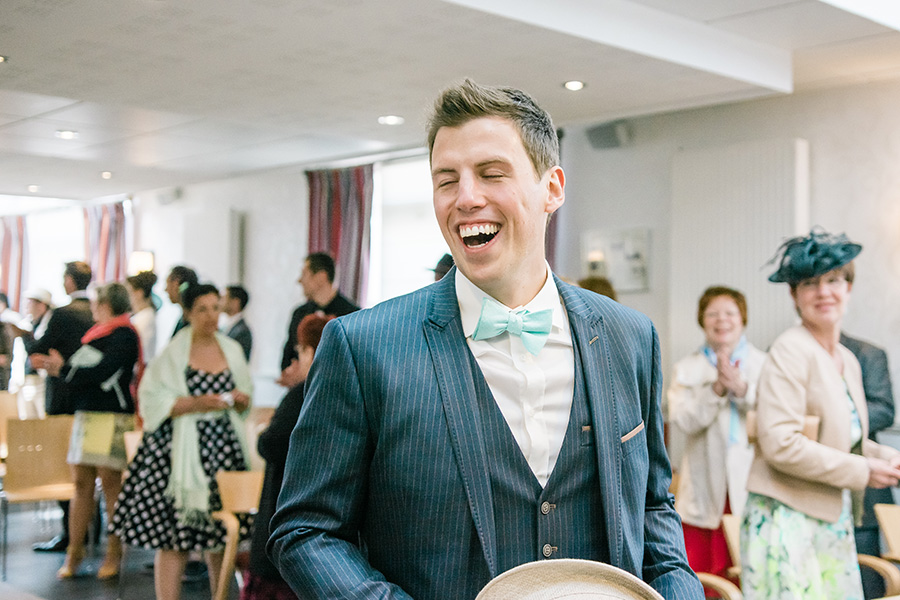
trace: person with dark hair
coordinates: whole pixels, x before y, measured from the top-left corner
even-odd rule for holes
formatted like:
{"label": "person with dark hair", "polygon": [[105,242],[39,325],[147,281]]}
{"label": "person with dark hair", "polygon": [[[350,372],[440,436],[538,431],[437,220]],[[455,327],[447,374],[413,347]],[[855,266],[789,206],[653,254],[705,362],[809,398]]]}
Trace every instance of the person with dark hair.
{"label": "person with dark hair", "polygon": [[211,517],[211,513],[222,508],[215,477],[217,470],[246,470],[248,454],[244,422],[251,401],[252,379],[240,345],[217,330],[220,298],[216,287],[208,284],[187,285],[181,297],[189,325],[181,330],[148,366],[140,385],[140,411],[144,424],[144,437],[130,466],[112,520],[112,530],[127,544],[156,549],[155,570],[156,597],[161,600],[176,600],[180,597],[182,579],[189,552],[205,552],[212,594],[215,595],[222,558],[225,528]]}
{"label": "person with dark hair", "polygon": [[749,493],[741,525],[742,591],[747,600],[778,598],[824,598],[863,599],[863,595],[854,537],[854,524],[861,512],[864,489],[895,487],[900,479],[900,452],[868,439],[869,419],[859,361],[838,341],[855,274],[853,260],[863,248],[846,237],[815,229],[808,234],[787,240],[779,250],[779,267],[769,278],[770,282],[786,282],[801,323],[782,333],[771,346],[758,382],[756,420],[757,446],[747,485]]}
{"label": "person with dark hair", "polygon": [[578,283],[579,287],[583,288],[608,297],[614,300],[617,300],[617,294],[611,282],[606,277],[592,276],[579,280]]}
{"label": "person with dark hair", "polygon": [[183,312],[184,309],[181,296],[183,288],[192,285],[197,285],[198,279],[196,272],[191,268],[181,265],[176,265],[171,269],[166,281],[166,292],[171,303],[182,308],[182,314],[179,319],[172,334],[173,337],[188,324]]}
{"label": "person with dark hair", "polygon": [[237,341],[243,348],[246,359],[250,360],[253,338],[252,333],[244,317],[243,312],[249,300],[249,295],[245,288],[239,285],[226,286],[222,302],[222,317],[220,321],[220,329],[229,337]]}
{"label": "person with dark hair", "polygon": [[665,598],[700,599],[704,590],[686,561],[680,520],[668,492],[672,475],[662,436],[660,351],[656,330],[646,317],[607,298],[562,282],[549,268],[545,254],[546,224],[565,198],[557,134],[549,115],[521,90],[481,86],[468,80],[443,92],[436,103],[428,134],[435,216],[456,264],[443,279],[416,291],[330,322],[325,328],[305,387],[306,399],[291,438],[282,489],[271,525],[268,555],[300,598],[474,598],[493,577],[522,564],[545,559],[574,558],[609,563],[645,580]]}
{"label": "person with dark hair", "polygon": [[298,281],[308,302],[297,307],[293,312],[283,353],[281,365],[282,373],[278,381],[281,386],[292,388],[299,382],[300,372],[296,350],[296,331],[301,320],[307,315],[317,313],[333,316],[342,316],[358,310],[360,308],[341,294],[334,285],[335,263],[331,256],[321,251],[308,255]]}
{"label": "person with dark hair", "polygon": [[[62,580],[76,576],[85,554],[84,541],[90,520],[95,510],[94,493],[98,476],[103,491],[108,519],[110,519],[121,487],[122,475],[127,463],[123,432],[133,430],[135,405],[130,391],[136,365],[142,365],[139,337],[129,318],[130,303],[128,292],[123,284],[111,283],[98,288],[92,308],[96,324],[82,338],[82,346],[66,361],[58,351],[51,349],[49,355],[32,355],[32,363],[39,368],[45,368],[49,374],[63,378],[68,383],[71,402],[75,410],[75,419],[69,444],[68,461],[72,468],[76,491],[70,505],[69,540],[65,562],[56,575]],[[111,534],[107,540],[106,555],[96,574],[98,579],[110,579],[118,574],[122,553],[119,539]]]}
{"label": "person with dark hair", "polygon": [[[83,337],[94,323],[90,303],[86,291],[91,279],[91,269],[85,262],[76,261],[66,263],[63,278],[63,286],[70,299],[70,303],[53,311],[43,335],[38,338],[32,333],[10,325],[16,335],[20,335],[28,354],[49,355],[51,350],[56,350],[65,362],[81,347]],[[74,414],[74,408],[69,397],[69,387],[64,378],[48,375],[45,382],[46,415]],[[68,501],[59,503],[63,509],[63,534],[45,543],[34,545],[34,551],[61,552],[67,549],[69,542]]]}
{"label": "person with dark hair", "polygon": [[747,495],[746,481],[753,454],[746,432],[746,413],[755,407],[756,384],[766,355],[746,340],[747,310],[746,299],[740,291],[725,286],[713,286],[705,290],[698,302],[697,321],[705,335],[705,342],[699,349],[676,363],[666,396],[669,424],[685,435],[685,448],[679,469],[678,485],[675,494],[675,506],[682,519],[688,562],[695,571],[723,575],[732,565],[721,522],[724,513],[742,514]]}
{"label": "person with dark hair", "polygon": [[304,384],[325,326],[333,317],[313,314],[302,318],[297,330],[299,364],[303,376],[301,381],[287,392],[275,412],[267,429],[261,433],[258,442],[259,455],[266,461],[264,481],[258,511],[255,518],[251,544],[249,568],[245,576],[240,600],[286,600],[296,597],[266,554],[266,546],[269,536],[269,522],[274,513],[284,474],[290,437],[298,418],[304,399]]}
{"label": "person with dark hair", "polygon": [[132,323],[140,335],[144,365],[155,356],[157,339],[156,332],[156,308],[152,301],[152,290],[157,280],[156,274],[151,271],[143,271],[126,278],[126,285],[129,292],[132,308]]}
{"label": "person with dark hair", "polygon": [[438,281],[444,277],[454,265],[453,259],[451,254],[445,253],[440,259],[433,270],[434,274],[434,281]]}

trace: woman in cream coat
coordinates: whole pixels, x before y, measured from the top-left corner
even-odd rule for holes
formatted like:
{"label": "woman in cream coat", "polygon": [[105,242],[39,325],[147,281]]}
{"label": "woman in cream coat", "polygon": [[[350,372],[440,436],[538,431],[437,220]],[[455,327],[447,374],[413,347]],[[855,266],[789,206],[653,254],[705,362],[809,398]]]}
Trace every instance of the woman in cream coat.
{"label": "woman in cream coat", "polygon": [[854,279],[853,259],[862,248],[845,237],[814,230],[808,236],[791,239],[783,245],[780,265],[769,281],[787,282],[802,324],[787,330],[773,343],[760,377],[757,398],[757,450],[748,481],[748,498],[741,529],[742,586],[745,598],[836,598],[851,600],[863,598],[853,533],[855,517],[861,515],[864,488],[896,486],[900,477],[900,452],[867,439],[867,414],[859,364],[853,354],[839,343],[840,327]]}
{"label": "woman in cream coat", "polygon": [[741,514],[747,494],[745,484],[753,453],[748,443],[745,425],[746,412],[755,406],[756,384],[765,355],[746,340],[743,332],[747,322],[747,303],[742,293],[729,287],[709,287],[700,298],[697,319],[706,336],[706,342],[701,348],[678,362],[667,395],[668,423],[685,434],[685,449],[679,469],[675,505],[683,521],[688,562],[695,571],[721,574],[732,565],[721,525],[722,516],[726,511]]}

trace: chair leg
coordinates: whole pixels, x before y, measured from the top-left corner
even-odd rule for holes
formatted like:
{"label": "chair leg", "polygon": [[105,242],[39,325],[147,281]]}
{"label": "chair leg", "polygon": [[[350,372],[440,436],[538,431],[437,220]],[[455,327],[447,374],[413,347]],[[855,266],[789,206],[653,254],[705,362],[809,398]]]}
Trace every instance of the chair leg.
{"label": "chair leg", "polygon": [[0,550],[2,565],[0,565],[0,581],[6,582],[7,576],[7,563],[8,541],[8,501],[4,492],[0,491],[0,518],[2,521],[2,540],[0,540]]}

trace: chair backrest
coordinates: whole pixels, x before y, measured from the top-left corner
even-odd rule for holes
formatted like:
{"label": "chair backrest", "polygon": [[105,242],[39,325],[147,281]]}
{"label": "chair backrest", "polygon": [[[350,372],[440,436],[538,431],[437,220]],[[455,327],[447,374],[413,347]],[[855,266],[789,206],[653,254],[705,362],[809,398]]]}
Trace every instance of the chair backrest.
{"label": "chair backrest", "polygon": [[20,416],[18,408],[18,397],[14,394],[7,391],[0,391],[0,459],[5,459],[8,453],[7,432],[7,419],[13,419],[19,420]]}
{"label": "chair backrest", "polygon": [[71,415],[60,415],[39,419],[20,420],[12,419],[7,420],[9,453],[7,459],[7,472],[3,482],[4,490],[10,493],[39,486],[62,484],[70,484],[72,480],[71,470],[66,460],[73,419]]}
{"label": "chair backrest", "polygon": [[741,566],[740,543],[740,517],[733,514],[724,514],[722,518],[722,525],[732,563],[738,570]]}
{"label": "chair backrest", "polygon": [[874,509],[879,527],[887,545],[887,552],[882,555],[893,560],[900,556],[900,505],[888,504],[875,504]]}
{"label": "chair backrest", "polygon": [[218,485],[224,511],[236,513],[253,513],[258,509],[262,487],[264,473],[260,471],[219,471],[216,475],[216,480]]}

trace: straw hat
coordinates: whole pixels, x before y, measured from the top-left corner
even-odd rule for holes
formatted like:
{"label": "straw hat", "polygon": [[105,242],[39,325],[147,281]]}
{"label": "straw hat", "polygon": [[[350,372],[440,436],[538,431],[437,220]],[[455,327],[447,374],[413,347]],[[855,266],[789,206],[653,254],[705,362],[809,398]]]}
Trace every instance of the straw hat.
{"label": "straw hat", "polygon": [[522,564],[501,574],[488,583],[477,596],[476,600],[618,600],[632,599],[663,600],[662,596],[646,583],[635,576],[619,568],[600,562],[576,559],[551,559]]}

